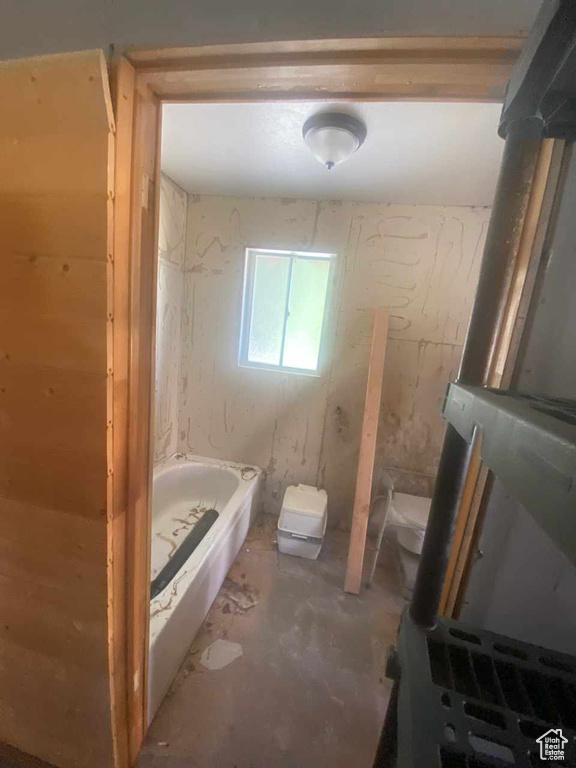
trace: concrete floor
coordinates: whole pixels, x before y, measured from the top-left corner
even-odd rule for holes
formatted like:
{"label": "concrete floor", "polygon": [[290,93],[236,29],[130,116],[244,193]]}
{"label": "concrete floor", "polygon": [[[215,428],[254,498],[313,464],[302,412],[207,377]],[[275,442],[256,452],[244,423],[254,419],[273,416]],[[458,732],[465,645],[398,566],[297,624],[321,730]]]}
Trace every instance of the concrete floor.
{"label": "concrete floor", "polygon": [[[390,690],[384,675],[386,650],[394,638],[403,602],[389,551],[383,551],[373,588],[356,597],[342,592],[349,535],[338,531],[330,532],[317,562],[278,554],[275,541],[276,518],[265,517],[253,528],[158,714],[151,727],[137,768],[351,768],[371,768]],[[243,655],[216,672],[204,668],[199,661],[203,651],[218,637],[241,644]]]}

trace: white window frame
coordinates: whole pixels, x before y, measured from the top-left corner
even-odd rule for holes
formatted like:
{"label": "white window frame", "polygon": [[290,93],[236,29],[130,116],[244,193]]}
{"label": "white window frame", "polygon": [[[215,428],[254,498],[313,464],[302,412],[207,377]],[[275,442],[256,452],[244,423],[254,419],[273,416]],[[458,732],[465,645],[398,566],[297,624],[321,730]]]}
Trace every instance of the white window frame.
{"label": "white window frame", "polygon": [[[328,319],[331,309],[335,267],[336,255],[331,253],[322,253],[310,251],[289,251],[250,247],[245,249],[245,262],[238,363],[240,367],[319,377],[323,372],[326,361],[326,346]],[[253,297],[256,259],[257,255],[269,255],[280,256],[290,259],[290,267],[288,277],[283,328],[280,353],[280,360],[282,360],[286,336],[287,322],[289,315],[290,297],[292,286],[292,270],[295,259],[320,260],[330,262],[318,358],[318,364],[316,370],[295,368],[287,366],[255,362],[248,360],[248,351],[253,309]]]}

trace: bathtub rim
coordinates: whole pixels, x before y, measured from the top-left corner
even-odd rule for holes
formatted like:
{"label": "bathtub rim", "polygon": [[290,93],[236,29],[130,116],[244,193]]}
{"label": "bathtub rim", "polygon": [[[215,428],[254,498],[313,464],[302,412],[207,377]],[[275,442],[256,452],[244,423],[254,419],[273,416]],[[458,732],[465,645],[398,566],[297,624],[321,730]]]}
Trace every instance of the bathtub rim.
{"label": "bathtub rim", "polygon": [[[191,454],[177,453],[163,461],[153,469],[153,482],[163,475],[176,469],[183,469],[190,464],[215,467],[234,473],[239,481],[238,486],[220,513],[218,519],[172,581],[149,603],[150,613],[149,643],[151,647],[157,636],[161,634],[169,619],[170,611],[163,610],[159,602],[168,598],[167,591],[171,589],[176,580],[180,581],[188,577],[188,583],[185,590],[179,595],[174,595],[175,601],[172,605],[177,606],[193,580],[196,572],[200,571],[210,555],[212,547],[220,546],[222,541],[234,525],[242,510],[243,502],[252,491],[255,495],[264,473],[262,469],[256,466],[198,456]],[[241,474],[247,470],[255,472],[249,479],[244,479]],[[155,606],[162,610],[154,616]],[[162,620],[157,620],[160,615]]]}
{"label": "bathtub rim", "polygon": [[[230,470],[238,474],[241,482],[248,483],[257,476],[262,476],[265,470],[255,465],[246,464],[219,459],[198,456],[197,454],[177,452],[157,463],[154,467],[152,476],[153,482],[160,476],[176,466],[186,466],[190,464],[207,465],[213,466],[224,469]],[[257,474],[249,479],[242,478],[242,472],[247,470],[253,471]]]}

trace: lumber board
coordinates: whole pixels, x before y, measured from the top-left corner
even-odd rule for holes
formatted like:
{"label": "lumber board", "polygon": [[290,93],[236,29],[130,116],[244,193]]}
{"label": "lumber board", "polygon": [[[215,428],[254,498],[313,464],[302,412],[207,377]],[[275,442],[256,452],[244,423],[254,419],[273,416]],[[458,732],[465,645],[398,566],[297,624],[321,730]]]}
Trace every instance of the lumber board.
{"label": "lumber board", "polygon": [[368,39],[295,41],[127,52],[142,82],[148,84],[160,97],[175,100],[212,100],[217,101],[325,98],[400,99],[465,100],[502,101],[505,86],[522,44],[521,38],[495,38],[419,37],[405,38],[385,37]]}
{"label": "lumber board", "polygon": [[127,540],[131,543],[127,555],[127,587],[131,602],[128,615],[128,679],[131,684],[129,694],[129,752],[131,762],[135,761],[147,728],[147,688],[150,605],[150,559],[153,428],[152,402],[154,389],[157,264],[159,186],[160,174],[159,151],[161,111],[159,101],[148,87],[136,87],[134,101],[133,161],[131,169],[130,308],[131,347],[129,389],[128,435],[129,439]]}
{"label": "lumber board", "polygon": [[114,228],[110,234],[113,258],[107,261],[108,299],[108,367],[112,374],[109,378],[108,397],[108,424],[114,426],[108,435],[109,466],[108,479],[108,606],[110,690],[112,715],[112,733],[116,764],[122,766],[131,764],[129,753],[129,732],[131,693],[128,650],[129,614],[131,598],[127,590],[128,463],[129,459],[128,429],[129,409],[130,323],[130,300],[131,174],[134,92],[135,80],[132,66],[121,57],[113,68],[113,100],[116,127],[114,153],[110,158],[109,174],[113,177],[114,191],[111,213]]}
{"label": "lumber board", "polygon": [[359,594],[361,589],[363,563],[372,489],[372,483],[382,388],[389,317],[388,308],[379,308],[375,310],[373,334],[368,372],[365,404],[352,521],[345,585],[345,591],[354,594]]}
{"label": "lumber board", "polygon": [[414,36],[408,37],[390,36],[386,37],[346,38],[290,41],[277,41],[241,44],[226,44],[144,50],[129,50],[126,55],[137,69],[149,67],[153,68],[172,65],[176,62],[197,63],[197,67],[207,61],[224,62],[237,57],[252,58],[257,63],[268,57],[296,56],[300,60],[334,58],[339,55],[368,54],[373,56],[429,58],[435,56],[460,58],[469,56],[499,58],[515,61],[523,46],[524,37],[424,37]]}
{"label": "lumber board", "polygon": [[450,554],[440,602],[440,614],[449,616],[454,606],[455,595],[458,591],[460,570],[458,566],[465,548],[463,544],[470,523],[474,515],[473,506],[478,488],[483,485],[485,479],[481,456],[481,449],[482,433],[476,429],[470,449],[470,455],[458,511]]}

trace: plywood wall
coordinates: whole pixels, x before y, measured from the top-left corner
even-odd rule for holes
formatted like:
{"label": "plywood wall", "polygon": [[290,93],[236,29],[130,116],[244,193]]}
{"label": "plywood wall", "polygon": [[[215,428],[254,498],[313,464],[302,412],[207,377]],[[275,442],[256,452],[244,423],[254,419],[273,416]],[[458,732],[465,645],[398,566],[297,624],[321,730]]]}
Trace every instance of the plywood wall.
{"label": "plywood wall", "polygon": [[187,195],[169,177],[161,175],[160,204],[156,344],[155,417],[154,432],[154,461],[159,462],[174,453],[177,448],[178,418],[178,401],[181,347],[181,325],[187,203]]}
{"label": "plywood wall", "polygon": [[107,385],[112,368],[107,343],[110,249],[110,144],[113,121],[105,63],[101,52],[86,53],[0,64],[2,115],[0,127],[0,505],[0,739],[63,768],[109,768],[113,759],[109,665],[107,501],[108,484],[107,427],[108,418]]}
{"label": "plywood wall", "polygon": [[[330,524],[348,525],[354,492],[373,307],[389,306],[391,317],[377,458],[376,482],[387,469],[399,490],[429,494],[435,473],[444,429],[439,412],[448,377],[455,374],[462,348],[490,210],[476,208],[380,205],[333,202],[189,196],[183,297],[181,387],[178,448],[201,455],[260,465],[267,471],[263,504],[268,511],[277,513],[286,485],[301,482],[320,485],[328,491]],[[334,318],[330,329],[332,356],[330,371],[317,378],[237,367],[245,247],[282,249],[314,249],[338,254]]]}

